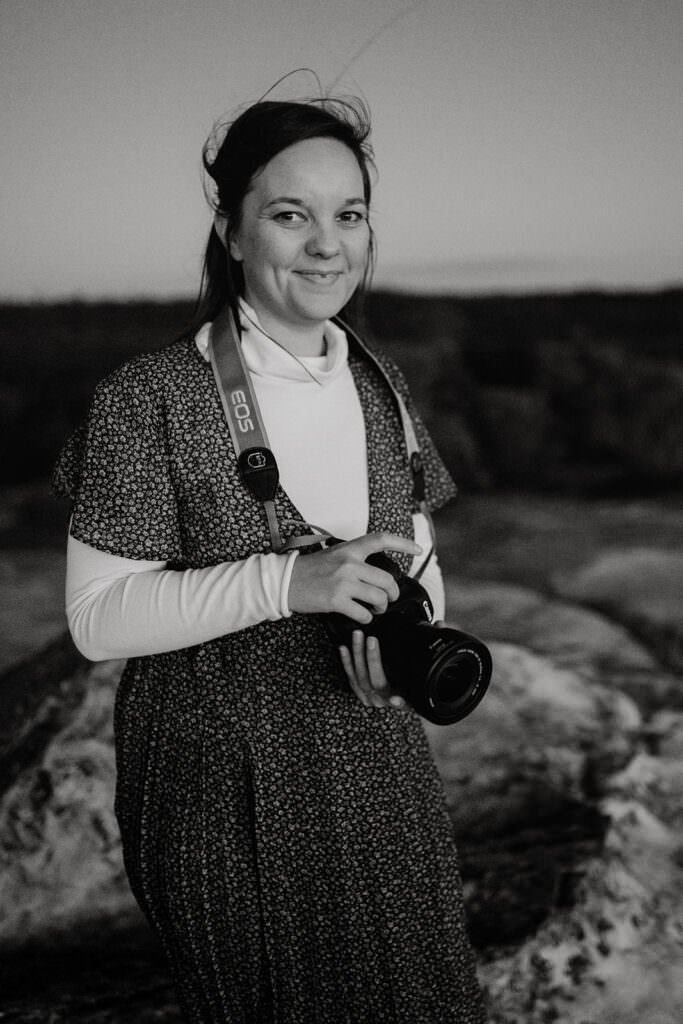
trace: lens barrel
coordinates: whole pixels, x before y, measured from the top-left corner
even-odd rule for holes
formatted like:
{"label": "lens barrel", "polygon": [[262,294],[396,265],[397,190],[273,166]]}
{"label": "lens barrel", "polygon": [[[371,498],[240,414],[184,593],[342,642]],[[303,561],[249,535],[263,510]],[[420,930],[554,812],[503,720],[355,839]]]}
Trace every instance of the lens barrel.
{"label": "lens barrel", "polygon": [[489,650],[478,638],[450,627],[432,625],[425,622],[407,623],[403,617],[389,612],[373,621],[373,631],[379,640],[385,672],[392,690],[402,696],[422,717],[435,724],[446,725],[459,721],[471,713],[483,698],[488,688],[492,671],[492,660]]}

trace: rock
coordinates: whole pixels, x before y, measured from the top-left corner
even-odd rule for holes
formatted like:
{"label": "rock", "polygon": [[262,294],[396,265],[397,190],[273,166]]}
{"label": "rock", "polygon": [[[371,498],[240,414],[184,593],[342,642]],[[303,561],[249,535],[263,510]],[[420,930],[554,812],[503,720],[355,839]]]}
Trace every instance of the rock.
{"label": "rock", "polygon": [[54,734],[69,721],[74,708],[82,699],[86,683],[86,662],[75,648],[68,634],[64,633],[36,654],[21,661],[0,676],[0,795],[4,792],[24,767],[34,763]]}
{"label": "rock", "polygon": [[[62,935],[105,919],[111,924],[127,925],[139,916],[127,884],[122,862],[118,830],[113,811],[114,769],[112,722],[113,696],[121,665],[109,662],[78,669],[70,687],[66,681],[63,688],[68,697],[61,706],[61,715],[48,713],[54,697],[48,692],[34,713],[33,728],[26,728],[25,747],[16,744],[9,763],[19,767],[0,800],[0,945],[11,945]],[[45,742],[36,744],[35,733]]]}
{"label": "rock", "polygon": [[[622,771],[615,774],[609,781],[606,787],[607,798],[624,802],[641,803],[648,813],[679,832],[683,839],[683,763],[674,750],[673,756],[653,756],[643,751],[637,754]],[[654,871],[654,864],[650,864],[649,870]]]}
{"label": "rock", "polygon": [[[428,735],[441,771],[461,853],[471,934],[480,951],[480,976],[486,992],[491,1024],[588,1024],[644,1024],[678,1024],[683,988],[677,969],[683,943],[683,852],[680,746],[683,739],[683,713],[667,710],[657,711],[644,730],[637,707],[626,695],[595,681],[600,646],[596,638],[618,638],[617,655],[639,670],[652,666],[645,651],[592,615],[578,631],[591,639],[586,660],[568,630],[563,661],[551,643],[552,659],[513,645],[491,642],[495,674],[487,697],[469,718],[449,728],[428,727]],[[540,623],[542,636],[549,637],[547,600],[516,588],[473,588],[459,624],[476,629],[467,615],[477,615],[497,632],[533,632]],[[560,607],[550,619],[556,627],[566,612]]]}
{"label": "rock", "polygon": [[574,572],[558,574],[553,580],[556,591],[566,598],[598,608],[623,623],[653,648],[662,662],[678,672],[683,668],[683,552],[651,548],[628,548],[604,552]]}
{"label": "rock", "polygon": [[491,643],[495,676],[484,700],[470,717],[450,727],[425,726],[443,782],[460,852],[473,940],[482,947],[521,941],[558,907],[571,903],[583,860],[599,851],[607,823],[596,802],[605,780],[631,760],[641,728],[641,716],[630,698],[614,693],[543,657],[513,645]]}
{"label": "rock", "polygon": [[497,640],[520,644],[552,659],[554,663],[577,672],[584,678],[617,689],[630,696],[646,712],[663,707],[683,707],[683,691],[677,678],[662,670],[656,658],[621,625],[596,612],[524,587],[498,582],[465,582],[449,576],[445,579],[447,605],[453,622],[487,640]]}
{"label": "rock", "polygon": [[648,723],[648,734],[654,752],[663,757],[683,759],[683,713],[675,711],[664,710],[657,713]]}
{"label": "rock", "polygon": [[601,855],[585,863],[572,908],[557,911],[520,947],[494,955],[481,965],[481,976],[492,1009],[491,1024],[545,1024],[548,1020],[569,1024],[613,1024],[679,1024],[683,995],[683,976],[679,970],[683,943],[683,887],[681,766],[677,761],[640,754],[623,770],[606,782],[607,793],[600,806],[610,822]]}

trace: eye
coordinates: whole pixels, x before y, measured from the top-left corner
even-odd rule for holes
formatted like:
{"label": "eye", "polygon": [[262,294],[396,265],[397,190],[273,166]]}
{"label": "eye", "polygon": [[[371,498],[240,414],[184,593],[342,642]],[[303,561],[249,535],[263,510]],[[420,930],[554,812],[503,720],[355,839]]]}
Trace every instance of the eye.
{"label": "eye", "polygon": [[366,211],[357,209],[350,209],[342,212],[339,216],[340,221],[345,225],[354,226],[367,220],[367,215]]}
{"label": "eye", "polygon": [[287,225],[297,226],[305,221],[305,214],[298,210],[291,209],[287,210],[282,210],[275,213],[273,218],[276,222]]}

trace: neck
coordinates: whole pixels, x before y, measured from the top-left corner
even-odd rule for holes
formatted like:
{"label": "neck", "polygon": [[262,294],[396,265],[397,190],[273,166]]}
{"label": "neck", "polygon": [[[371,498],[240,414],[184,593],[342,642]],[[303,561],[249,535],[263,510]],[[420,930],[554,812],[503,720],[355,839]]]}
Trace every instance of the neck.
{"label": "neck", "polygon": [[310,325],[288,326],[272,319],[266,314],[260,313],[255,305],[247,300],[257,314],[258,318],[257,326],[269,337],[292,355],[297,357],[318,356],[324,355],[326,350],[326,344],[324,336],[324,323],[314,322]]}

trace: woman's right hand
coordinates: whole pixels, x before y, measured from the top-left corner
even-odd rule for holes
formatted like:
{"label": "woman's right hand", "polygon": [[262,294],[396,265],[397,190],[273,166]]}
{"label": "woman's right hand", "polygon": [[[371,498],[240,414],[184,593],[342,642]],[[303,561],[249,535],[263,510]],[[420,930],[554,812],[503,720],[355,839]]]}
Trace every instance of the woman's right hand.
{"label": "woman's right hand", "polygon": [[304,613],[340,613],[361,624],[368,624],[375,614],[383,613],[390,602],[398,598],[398,585],[390,573],[368,564],[365,560],[372,554],[385,551],[401,552],[414,556],[420,554],[422,549],[412,540],[391,533],[383,532],[368,535],[337,544],[320,552],[296,557],[289,586],[288,603],[290,611]]}

